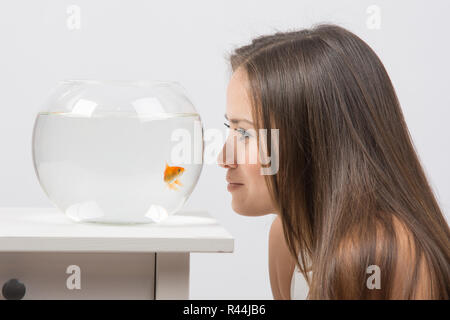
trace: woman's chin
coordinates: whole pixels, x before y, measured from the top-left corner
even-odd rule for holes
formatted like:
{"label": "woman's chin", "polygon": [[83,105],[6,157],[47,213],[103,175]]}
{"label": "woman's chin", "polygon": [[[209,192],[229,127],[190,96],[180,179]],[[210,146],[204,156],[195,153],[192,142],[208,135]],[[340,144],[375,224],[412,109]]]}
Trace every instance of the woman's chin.
{"label": "woman's chin", "polygon": [[235,204],[233,200],[232,204],[232,208],[234,212],[240,215],[245,216],[249,216],[253,217],[266,215],[270,213],[266,210],[262,210],[255,208],[251,208],[236,204]]}

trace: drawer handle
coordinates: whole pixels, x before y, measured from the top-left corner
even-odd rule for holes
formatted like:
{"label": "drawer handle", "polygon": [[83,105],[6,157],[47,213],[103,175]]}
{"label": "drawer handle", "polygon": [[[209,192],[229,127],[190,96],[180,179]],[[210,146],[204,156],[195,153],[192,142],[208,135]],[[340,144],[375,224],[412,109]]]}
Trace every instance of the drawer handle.
{"label": "drawer handle", "polygon": [[19,300],[23,298],[25,294],[26,289],[24,284],[20,282],[16,279],[11,279],[4,283],[4,284],[2,288],[2,293],[4,298],[8,300]]}

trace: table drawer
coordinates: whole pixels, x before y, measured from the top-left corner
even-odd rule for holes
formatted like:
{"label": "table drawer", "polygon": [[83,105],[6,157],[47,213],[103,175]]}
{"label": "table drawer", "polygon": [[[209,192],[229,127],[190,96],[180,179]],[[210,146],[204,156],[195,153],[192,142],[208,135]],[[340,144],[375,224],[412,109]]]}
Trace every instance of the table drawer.
{"label": "table drawer", "polygon": [[0,295],[0,299],[13,295],[16,285],[9,281],[16,278],[25,288],[25,293],[22,299],[155,299],[155,253],[137,253],[131,252],[117,253],[91,252],[87,253],[69,252],[0,252],[0,289],[3,289]]}

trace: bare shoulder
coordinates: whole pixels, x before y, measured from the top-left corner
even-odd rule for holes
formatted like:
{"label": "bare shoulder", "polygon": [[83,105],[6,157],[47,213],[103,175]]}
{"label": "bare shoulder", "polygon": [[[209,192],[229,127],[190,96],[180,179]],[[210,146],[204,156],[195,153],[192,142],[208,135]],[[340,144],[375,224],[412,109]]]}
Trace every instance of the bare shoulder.
{"label": "bare shoulder", "polygon": [[269,270],[270,282],[273,296],[275,300],[290,300],[291,298],[290,293],[291,281],[295,266],[295,261],[290,253],[284,237],[282,223],[278,214],[272,223],[269,233]]}
{"label": "bare shoulder", "polygon": [[[429,299],[431,295],[430,286],[431,279],[427,262],[424,256],[418,256],[419,252],[414,241],[414,236],[410,229],[398,218],[392,215],[392,223],[388,229],[384,223],[377,223],[376,228],[375,261],[389,257],[395,261],[395,267],[391,270],[381,270],[381,272],[386,272],[391,275],[389,299],[404,299],[412,293],[411,298],[416,299]],[[337,260],[342,267],[340,272],[348,275],[355,274],[360,266],[360,254],[368,244],[361,241],[355,233],[349,232],[339,244],[339,249],[337,255]],[[346,286],[350,288],[352,279],[350,276],[343,276]],[[408,287],[414,277],[417,281],[415,287]],[[395,241],[395,249],[391,246]],[[414,270],[417,270],[416,276]]]}
{"label": "bare shoulder", "polygon": [[[403,222],[393,215],[393,225],[396,237],[397,249],[397,264],[394,273],[395,275],[393,283],[393,288],[391,298],[396,299],[401,299],[405,298],[405,290],[408,290],[405,285],[410,278],[415,277],[412,273],[414,269],[412,266],[417,266],[417,282],[415,288],[411,288],[413,292],[412,299],[430,299],[432,296],[430,284],[432,279],[427,261],[423,255],[419,255],[419,251],[415,244],[414,235],[404,222]],[[383,228],[379,233],[381,238],[383,238]],[[382,250],[380,247],[379,254],[382,254]]]}

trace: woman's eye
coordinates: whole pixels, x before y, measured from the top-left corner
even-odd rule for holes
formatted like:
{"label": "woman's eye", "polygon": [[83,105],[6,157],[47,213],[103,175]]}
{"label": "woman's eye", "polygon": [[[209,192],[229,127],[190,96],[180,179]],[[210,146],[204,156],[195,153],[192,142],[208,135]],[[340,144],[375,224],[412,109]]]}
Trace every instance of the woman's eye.
{"label": "woman's eye", "polygon": [[[235,128],[234,130],[240,133],[241,135],[240,140],[243,140],[252,136],[245,130],[241,128]],[[230,128],[230,125],[226,123],[223,124],[228,128]]]}
{"label": "woman's eye", "polygon": [[245,130],[241,128],[238,128],[237,130],[241,135],[240,140],[243,140],[250,137],[252,136]]}

